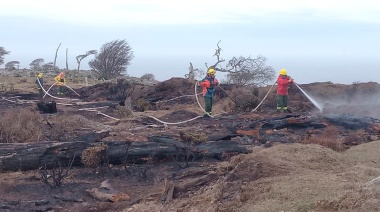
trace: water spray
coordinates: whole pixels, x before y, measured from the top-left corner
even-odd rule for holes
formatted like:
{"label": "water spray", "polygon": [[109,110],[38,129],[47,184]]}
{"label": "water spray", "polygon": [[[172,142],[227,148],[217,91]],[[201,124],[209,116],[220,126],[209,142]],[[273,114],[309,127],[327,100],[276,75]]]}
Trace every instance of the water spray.
{"label": "water spray", "polygon": [[314,105],[315,106],[322,112],[323,108],[323,106],[322,106],[315,100],[310,96],[300,87],[299,86],[298,84],[294,83],[301,91]]}

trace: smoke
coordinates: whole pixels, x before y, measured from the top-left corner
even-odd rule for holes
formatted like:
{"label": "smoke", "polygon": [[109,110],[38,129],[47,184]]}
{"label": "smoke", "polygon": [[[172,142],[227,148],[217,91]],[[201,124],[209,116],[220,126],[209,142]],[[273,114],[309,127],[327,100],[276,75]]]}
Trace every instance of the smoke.
{"label": "smoke", "polygon": [[322,106],[322,113],[346,113],[355,115],[371,117],[376,118],[380,118],[380,84],[371,82],[369,83],[355,83],[351,85],[347,85],[319,84],[319,86],[313,85],[313,87],[303,90],[316,102]]}

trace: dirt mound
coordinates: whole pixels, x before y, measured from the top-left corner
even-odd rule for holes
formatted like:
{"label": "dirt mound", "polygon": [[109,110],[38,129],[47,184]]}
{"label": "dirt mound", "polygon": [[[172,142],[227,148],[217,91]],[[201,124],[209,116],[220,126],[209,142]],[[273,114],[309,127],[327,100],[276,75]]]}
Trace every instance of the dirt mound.
{"label": "dirt mound", "polygon": [[228,170],[227,174],[208,186],[204,187],[198,191],[192,193],[191,198],[185,198],[176,200],[168,207],[186,210],[190,208],[194,211],[313,211],[357,211],[365,207],[369,211],[379,211],[380,207],[376,194],[380,193],[380,188],[375,192],[365,189],[368,181],[380,175],[380,166],[372,161],[377,156],[376,149],[380,148],[380,142],[377,141],[353,148],[346,152],[340,153],[315,145],[302,145],[298,144],[286,145],[280,144],[268,149],[254,148],[253,153],[246,155],[239,155],[232,158],[230,162],[219,165],[219,172],[226,173],[222,170]]}

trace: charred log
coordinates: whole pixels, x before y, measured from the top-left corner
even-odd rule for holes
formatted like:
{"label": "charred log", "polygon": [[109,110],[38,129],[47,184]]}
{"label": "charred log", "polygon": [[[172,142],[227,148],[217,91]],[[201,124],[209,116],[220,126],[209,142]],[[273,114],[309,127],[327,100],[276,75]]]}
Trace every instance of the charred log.
{"label": "charred log", "polygon": [[287,116],[283,118],[285,119],[280,119],[268,120],[260,127],[263,129],[274,129],[293,128],[312,128],[317,129],[326,127],[326,125],[322,123],[320,119],[315,116],[308,117],[304,116],[295,117],[293,116]]}
{"label": "charred log", "polygon": [[376,126],[380,126],[380,120],[368,117],[357,116],[349,114],[341,114],[332,113],[328,114],[324,114],[323,117],[328,121],[333,124],[339,125],[351,130],[364,129],[376,128]]}
{"label": "charred log", "polygon": [[[82,165],[81,160],[81,155],[84,150],[92,145],[99,144],[107,144],[107,154],[110,164],[122,164],[125,160],[125,145],[130,144],[128,148],[128,155],[127,162],[135,161],[140,159],[152,157],[161,158],[177,156],[186,157],[189,151],[194,155],[201,155],[203,159],[209,157],[221,158],[222,154],[231,152],[238,153],[248,153],[249,151],[244,146],[232,141],[206,142],[200,145],[190,147],[174,139],[157,137],[147,142],[110,141],[106,142],[77,141],[75,142],[50,142],[22,144],[18,143],[4,143],[0,144],[0,171],[4,171],[11,170],[15,171],[20,170],[28,170],[40,168],[42,166],[52,164],[59,160],[62,165],[68,164],[74,158],[73,166],[78,165]],[[185,148],[187,151],[180,150]]]}

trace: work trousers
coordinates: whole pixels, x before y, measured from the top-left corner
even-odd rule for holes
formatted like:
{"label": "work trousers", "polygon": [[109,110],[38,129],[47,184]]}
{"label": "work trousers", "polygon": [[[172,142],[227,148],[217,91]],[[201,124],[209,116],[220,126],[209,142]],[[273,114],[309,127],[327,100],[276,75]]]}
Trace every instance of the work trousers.
{"label": "work trousers", "polygon": [[277,94],[277,110],[281,110],[282,109],[287,110],[288,108],[288,95],[283,95]]}
{"label": "work trousers", "polygon": [[205,103],[205,111],[210,114],[211,114],[213,102],[213,97],[205,97],[207,96],[204,97]]}

